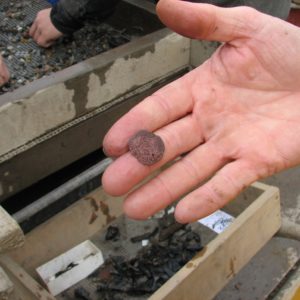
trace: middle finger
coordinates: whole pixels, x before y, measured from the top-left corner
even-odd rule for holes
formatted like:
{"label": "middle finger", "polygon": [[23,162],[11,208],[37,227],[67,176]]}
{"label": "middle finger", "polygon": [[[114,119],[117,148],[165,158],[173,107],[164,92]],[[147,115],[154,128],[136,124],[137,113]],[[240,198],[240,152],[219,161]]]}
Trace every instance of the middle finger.
{"label": "middle finger", "polygon": [[217,149],[213,143],[207,142],[193,150],[193,151],[178,161],[173,165],[151,180],[141,187],[129,194],[124,203],[124,210],[127,215],[134,219],[146,219],[160,210],[166,207],[183,195],[187,193],[204,181],[227,163],[227,158]]}
{"label": "middle finger", "polygon": [[161,161],[151,166],[145,166],[140,163],[128,152],[116,160],[106,171],[103,176],[102,181],[105,190],[112,195],[122,195],[126,193],[155,170],[183,153],[190,151],[203,142],[203,137],[198,124],[193,115],[189,115],[162,128],[155,133],[161,137],[165,145],[165,152]]}

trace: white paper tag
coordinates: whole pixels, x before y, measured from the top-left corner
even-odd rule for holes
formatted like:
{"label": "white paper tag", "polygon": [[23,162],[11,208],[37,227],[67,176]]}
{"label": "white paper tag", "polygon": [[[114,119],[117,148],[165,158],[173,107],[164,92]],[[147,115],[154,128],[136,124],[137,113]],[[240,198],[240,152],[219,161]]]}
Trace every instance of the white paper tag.
{"label": "white paper tag", "polygon": [[234,217],[220,210],[219,210],[204,218],[199,220],[198,222],[207,227],[211,229],[217,233],[221,233],[234,221]]}

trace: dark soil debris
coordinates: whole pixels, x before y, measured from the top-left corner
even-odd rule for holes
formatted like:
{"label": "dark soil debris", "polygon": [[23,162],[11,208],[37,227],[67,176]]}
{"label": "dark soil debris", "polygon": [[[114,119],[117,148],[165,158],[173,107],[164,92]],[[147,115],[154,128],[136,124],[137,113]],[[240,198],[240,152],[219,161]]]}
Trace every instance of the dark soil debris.
{"label": "dark soil debris", "polygon": [[120,232],[118,227],[116,226],[109,226],[107,229],[105,237],[105,240],[111,240],[115,241],[119,239],[120,237]]}
{"label": "dark soil debris", "polygon": [[82,287],[78,287],[80,288],[75,289],[74,294],[75,298],[78,299],[85,300],[89,300],[91,299],[90,296],[89,292],[85,289]]}
{"label": "dark soil debris", "polygon": [[[149,295],[153,293],[165,283],[169,279],[182,267],[188,262],[203,248],[199,234],[194,231],[188,226],[178,226],[173,217],[173,224],[171,224],[172,230],[169,230],[165,237],[164,241],[160,241],[159,238],[161,231],[166,230],[170,225],[170,219],[166,223],[161,222],[159,229],[155,228],[152,233],[146,233],[152,236],[150,244],[146,247],[142,248],[134,258],[130,259],[126,259],[121,256],[110,257],[100,269],[99,275],[102,268],[107,273],[108,269],[111,275],[98,277],[94,281],[97,287],[97,290],[101,299],[114,299],[118,297],[124,299],[125,295],[134,296]],[[170,218],[166,215],[164,219]]]}

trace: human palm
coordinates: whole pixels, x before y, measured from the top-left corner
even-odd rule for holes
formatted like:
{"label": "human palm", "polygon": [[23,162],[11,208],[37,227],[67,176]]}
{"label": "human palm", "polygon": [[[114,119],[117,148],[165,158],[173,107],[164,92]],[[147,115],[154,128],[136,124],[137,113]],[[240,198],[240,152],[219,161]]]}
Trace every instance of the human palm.
{"label": "human palm", "polygon": [[[131,218],[144,219],[170,204],[181,196],[187,194],[177,205],[175,215],[178,221],[184,223],[194,221],[211,213],[224,205],[250,184],[258,179],[266,177],[287,168],[300,164],[300,30],[292,25],[278,19],[261,14],[249,8],[222,9],[210,5],[190,3],[176,0],[160,0],[158,7],[158,13],[165,24],[179,33],[194,38],[221,41],[225,43],[201,66],[165,87],[143,101],[117,122],[109,132],[104,141],[105,150],[110,155],[118,158],[107,170],[103,177],[103,185],[106,191],[113,195],[124,195],[156,169],[175,158],[180,157],[176,162],[153,179],[129,194],[124,203],[124,210]],[[151,167],[142,165],[128,153],[127,140],[140,129],[151,130],[163,138],[166,149],[163,160]]]}

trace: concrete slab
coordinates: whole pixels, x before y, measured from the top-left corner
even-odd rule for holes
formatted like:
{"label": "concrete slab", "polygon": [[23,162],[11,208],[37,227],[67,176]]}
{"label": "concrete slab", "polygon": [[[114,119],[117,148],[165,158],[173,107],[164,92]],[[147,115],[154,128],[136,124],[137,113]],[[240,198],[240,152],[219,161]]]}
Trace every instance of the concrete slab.
{"label": "concrete slab", "polygon": [[241,270],[237,276],[233,279],[215,299],[216,300],[258,300],[267,299],[268,297],[286,275],[293,267],[299,258],[300,252],[299,242],[278,238],[273,238],[250,262],[245,268]]}

